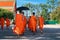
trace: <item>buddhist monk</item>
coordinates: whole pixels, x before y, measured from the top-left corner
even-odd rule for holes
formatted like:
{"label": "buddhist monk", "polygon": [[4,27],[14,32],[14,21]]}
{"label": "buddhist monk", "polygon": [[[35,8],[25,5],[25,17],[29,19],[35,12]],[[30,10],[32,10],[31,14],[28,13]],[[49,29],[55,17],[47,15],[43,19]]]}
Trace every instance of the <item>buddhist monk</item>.
{"label": "buddhist monk", "polygon": [[27,20],[25,15],[24,17],[24,12],[22,12],[23,16],[23,22],[25,29],[26,27]]}
{"label": "buddhist monk", "polygon": [[39,27],[42,34],[44,23],[44,17],[43,19],[42,14],[39,18]]}
{"label": "buddhist monk", "polygon": [[17,34],[18,36],[23,34],[24,32],[24,26],[23,21],[24,23],[23,19],[23,15],[21,11],[20,14],[18,10],[16,15],[15,22],[15,26],[13,30],[13,32]]}
{"label": "buddhist monk", "polygon": [[7,16],[6,21],[6,26],[7,30],[10,25],[10,21]]}
{"label": "buddhist monk", "polygon": [[31,15],[28,20],[28,26],[29,30],[31,30],[30,21]]}
{"label": "buddhist monk", "polygon": [[4,17],[2,15],[1,20],[1,28],[3,32],[4,26]]}
{"label": "buddhist monk", "polygon": [[29,28],[33,33],[34,35],[36,31],[37,21],[35,15],[35,13],[32,13],[34,14],[30,17],[29,22]]}

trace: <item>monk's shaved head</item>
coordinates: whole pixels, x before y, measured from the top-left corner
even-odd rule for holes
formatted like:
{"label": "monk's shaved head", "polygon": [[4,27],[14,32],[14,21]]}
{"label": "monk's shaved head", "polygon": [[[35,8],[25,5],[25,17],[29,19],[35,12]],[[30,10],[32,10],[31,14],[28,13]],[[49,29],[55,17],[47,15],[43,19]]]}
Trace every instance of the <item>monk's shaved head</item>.
{"label": "monk's shaved head", "polygon": [[24,15],[24,12],[21,13]]}
{"label": "monk's shaved head", "polygon": [[32,14],[35,15],[34,11]]}

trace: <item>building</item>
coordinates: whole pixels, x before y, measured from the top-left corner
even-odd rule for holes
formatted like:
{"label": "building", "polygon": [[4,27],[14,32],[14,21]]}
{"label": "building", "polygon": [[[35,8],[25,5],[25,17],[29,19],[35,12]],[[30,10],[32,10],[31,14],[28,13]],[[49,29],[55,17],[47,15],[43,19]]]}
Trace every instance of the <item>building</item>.
{"label": "building", "polygon": [[0,0],[0,8],[6,9],[10,11],[14,11],[15,0]]}

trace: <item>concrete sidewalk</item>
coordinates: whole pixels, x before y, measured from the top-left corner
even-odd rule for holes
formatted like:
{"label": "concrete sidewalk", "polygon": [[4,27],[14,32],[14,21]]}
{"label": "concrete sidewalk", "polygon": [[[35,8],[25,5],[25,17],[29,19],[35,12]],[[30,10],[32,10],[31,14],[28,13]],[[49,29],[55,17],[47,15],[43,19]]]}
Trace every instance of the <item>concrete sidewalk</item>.
{"label": "concrete sidewalk", "polygon": [[44,25],[44,28],[60,28],[60,24],[50,24],[48,25]]}

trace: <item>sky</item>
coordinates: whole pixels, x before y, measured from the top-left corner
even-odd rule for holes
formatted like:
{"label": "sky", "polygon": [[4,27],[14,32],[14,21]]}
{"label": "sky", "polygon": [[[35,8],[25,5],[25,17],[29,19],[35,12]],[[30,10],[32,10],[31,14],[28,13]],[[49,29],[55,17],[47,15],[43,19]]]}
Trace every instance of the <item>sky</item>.
{"label": "sky", "polygon": [[[46,0],[16,0],[16,4],[17,8],[22,6],[23,5],[27,3],[38,4],[43,3],[44,4],[48,1]],[[24,15],[28,14],[28,16],[31,15],[30,11],[26,12],[28,13],[24,12],[25,14]]]}
{"label": "sky", "polygon": [[18,7],[19,7],[25,4],[26,3],[38,4],[42,3],[45,4],[47,0],[16,0],[17,6]]}

